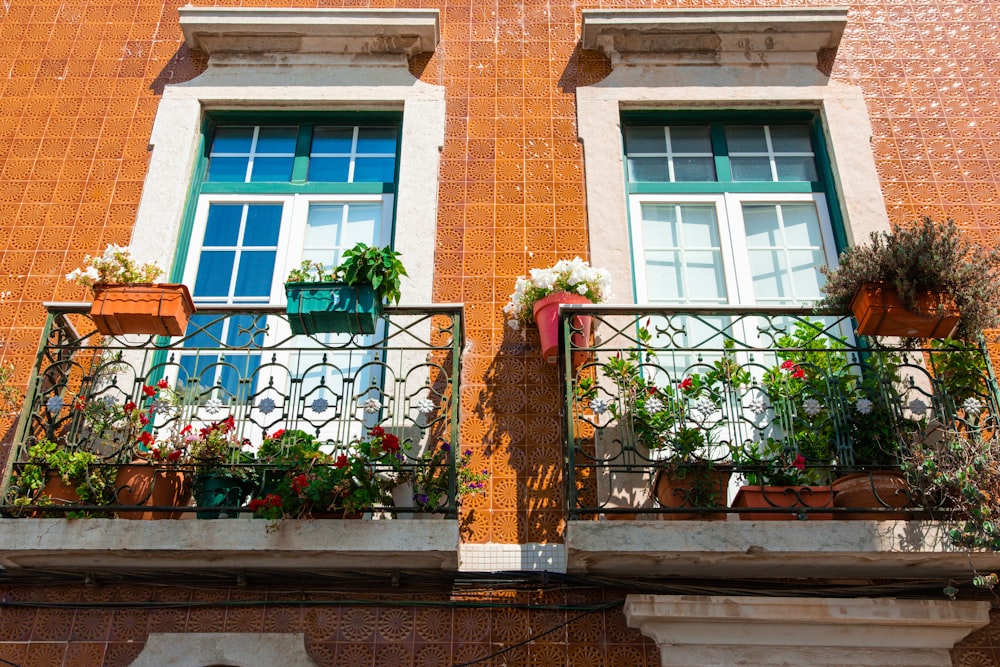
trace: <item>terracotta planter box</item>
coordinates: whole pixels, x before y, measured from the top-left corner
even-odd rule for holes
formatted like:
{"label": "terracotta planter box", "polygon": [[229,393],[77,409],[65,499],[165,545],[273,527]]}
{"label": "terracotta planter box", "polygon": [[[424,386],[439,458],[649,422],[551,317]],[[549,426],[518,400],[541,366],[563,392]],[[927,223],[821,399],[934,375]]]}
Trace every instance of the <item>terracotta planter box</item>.
{"label": "terracotta planter box", "polygon": [[[704,510],[726,507],[726,494],[731,474],[714,468],[695,466],[679,468],[659,468],[653,482],[653,492],[662,508],[696,508]],[[661,518],[669,520],[715,520],[727,518],[725,513],[701,511],[686,513],[664,513]]]}
{"label": "terracotta planter box", "polygon": [[107,284],[94,286],[94,299],[90,314],[97,330],[103,335],[150,334],[166,336],[183,336],[189,318],[195,309],[188,288],[182,284]]}
{"label": "terracotta planter box", "polygon": [[878,284],[863,285],[855,295],[850,305],[851,310],[858,323],[857,332],[862,335],[926,338],[943,338],[951,335],[958,323],[960,315],[950,297],[940,293],[928,293],[918,298],[918,313],[904,308],[894,287]]}
{"label": "terracotta planter box", "polygon": [[377,322],[382,312],[382,305],[371,285],[349,286],[342,282],[303,282],[285,284],[287,302],[286,310],[292,333],[297,335],[323,333],[371,334],[375,332]]}
{"label": "terracotta planter box", "polygon": [[884,510],[905,508],[910,505],[909,486],[903,474],[892,471],[873,471],[869,473],[855,473],[839,478],[833,482],[834,500],[834,507],[859,509],[868,508],[883,510],[878,513],[854,512],[838,513],[834,518],[845,520],[906,520],[912,518],[912,511],[884,511]]}
{"label": "terracotta planter box", "polygon": [[[810,520],[830,520],[833,514],[810,511],[819,508],[833,507],[833,492],[831,486],[743,486],[737,492],[731,506],[735,508],[756,508],[774,510],[767,512],[739,512],[740,520],[785,521],[799,519],[799,513],[795,511],[798,507],[811,510],[804,515]],[[778,507],[789,511],[777,511]]]}

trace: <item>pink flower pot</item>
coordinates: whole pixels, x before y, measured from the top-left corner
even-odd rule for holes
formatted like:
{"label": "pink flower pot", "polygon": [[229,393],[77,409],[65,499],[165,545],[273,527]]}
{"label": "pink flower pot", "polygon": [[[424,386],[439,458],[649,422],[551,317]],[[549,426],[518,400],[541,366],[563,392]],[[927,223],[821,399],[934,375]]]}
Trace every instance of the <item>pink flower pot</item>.
{"label": "pink flower pot", "polygon": [[[550,364],[556,364],[558,359],[560,331],[558,313],[559,304],[592,304],[593,302],[585,296],[568,292],[556,292],[538,300],[533,307],[534,318],[539,330],[543,358]],[[582,331],[572,335],[573,345],[583,348],[589,344],[592,320],[591,316],[575,316],[572,322],[573,327]],[[579,358],[580,363],[585,357],[581,354]],[[576,357],[573,365],[578,365]]]}

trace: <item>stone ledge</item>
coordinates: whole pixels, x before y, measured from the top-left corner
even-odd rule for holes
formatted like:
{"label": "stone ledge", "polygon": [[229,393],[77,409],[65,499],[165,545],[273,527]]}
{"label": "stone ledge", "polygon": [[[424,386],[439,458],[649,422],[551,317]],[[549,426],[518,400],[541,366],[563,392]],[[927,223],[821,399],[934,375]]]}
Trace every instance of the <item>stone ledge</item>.
{"label": "stone ledge", "polygon": [[222,53],[300,53],[340,55],[345,54],[400,54],[411,56],[434,51],[440,39],[439,11],[435,9],[298,9],[197,7],[187,6],[179,8],[180,24],[185,40],[190,48],[212,55]]}
{"label": "stone ledge", "polygon": [[1000,554],[992,552],[969,553],[949,547],[946,536],[947,523],[925,521],[637,521],[574,521],[567,524],[566,537],[568,572],[606,575],[667,576],[707,578],[748,578],[803,577],[828,579],[847,578],[909,578],[970,576],[972,566],[987,571],[1000,568]]}
{"label": "stone ledge", "polygon": [[0,566],[6,569],[58,569],[63,570],[166,569],[231,570],[244,569],[357,570],[458,570],[458,522],[425,520],[285,520],[268,532],[268,521],[251,519],[129,521],[118,519],[47,519],[0,519]]}

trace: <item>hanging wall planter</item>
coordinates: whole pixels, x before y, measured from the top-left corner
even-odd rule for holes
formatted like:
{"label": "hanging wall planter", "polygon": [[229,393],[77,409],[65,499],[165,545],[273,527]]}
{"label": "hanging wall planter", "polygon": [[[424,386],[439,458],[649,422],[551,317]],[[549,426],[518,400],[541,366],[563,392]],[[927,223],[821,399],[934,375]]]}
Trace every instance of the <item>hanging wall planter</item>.
{"label": "hanging wall planter", "polygon": [[195,308],[187,287],[183,284],[126,284],[98,283],[93,286],[94,298],[90,314],[97,330],[103,335],[150,334],[168,336],[182,336],[189,319]]}
{"label": "hanging wall planter", "polygon": [[[590,304],[594,302],[585,296],[564,291],[553,293],[538,300],[533,307],[533,313],[539,332],[543,358],[550,364],[558,363],[559,343],[561,332],[558,314],[560,304]],[[581,348],[589,346],[592,316],[577,315],[572,318],[571,327],[578,332],[572,335],[572,340],[574,347]],[[582,352],[574,357],[574,367],[582,362],[584,357]]]}
{"label": "hanging wall planter", "polygon": [[382,312],[382,304],[371,285],[350,286],[342,282],[290,282],[285,285],[287,300],[287,314],[292,333],[297,334],[335,333],[374,334],[377,322]]}
{"label": "hanging wall planter", "polygon": [[858,323],[857,332],[862,335],[930,338],[944,338],[952,335],[960,319],[960,314],[951,298],[941,292],[926,292],[918,296],[917,309],[911,310],[904,307],[895,288],[886,284],[864,284],[858,290],[850,304],[851,310]]}

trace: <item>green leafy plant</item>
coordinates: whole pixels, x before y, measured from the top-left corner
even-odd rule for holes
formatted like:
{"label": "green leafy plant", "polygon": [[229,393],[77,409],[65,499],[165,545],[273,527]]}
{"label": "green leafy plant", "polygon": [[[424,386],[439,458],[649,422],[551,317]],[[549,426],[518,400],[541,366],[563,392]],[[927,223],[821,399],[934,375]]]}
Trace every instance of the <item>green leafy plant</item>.
{"label": "green leafy plant", "polygon": [[321,263],[310,260],[303,260],[299,268],[291,270],[285,282],[293,283],[302,282],[331,282],[336,280],[337,272],[336,267],[329,270]]}
{"label": "green leafy plant", "polygon": [[836,270],[822,269],[826,277],[825,298],[816,306],[821,312],[845,313],[858,288],[865,283],[884,283],[895,287],[904,307],[916,311],[918,295],[929,290],[944,292],[952,298],[961,314],[957,331],[958,337],[965,339],[977,336],[983,329],[995,327],[1000,321],[1000,248],[987,248],[974,242],[950,218],[942,224],[926,217],[910,226],[896,225],[891,232],[873,233],[868,244],[851,247],[841,255]]}
{"label": "green leafy plant", "polygon": [[15,366],[11,363],[0,364],[0,420],[15,418],[18,414],[22,405],[24,396],[23,392],[14,380],[15,374]]}
{"label": "green leafy plant", "polygon": [[[79,498],[79,504],[92,505],[106,505],[115,501],[114,479],[117,471],[111,467],[98,465],[101,461],[98,456],[90,452],[65,448],[52,441],[42,439],[28,449],[28,459],[24,466],[13,474],[12,485],[15,506],[36,505],[51,505],[54,501],[43,492],[50,471],[55,472],[65,484],[73,488]],[[79,517],[93,515],[85,512],[71,512],[60,516]]]}
{"label": "green leafy plant", "polygon": [[380,248],[360,243],[343,252],[341,262],[337,269],[337,273],[348,286],[371,284],[380,300],[398,304],[401,295],[400,291],[401,277],[408,275],[399,258],[400,254],[389,247]]}
{"label": "green leafy plant", "polygon": [[235,420],[231,415],[223,419],[196,430],[190,423],[180,430],[180,436],[186,444],[187,462],[196,465],[195,473],[196,477],[208,475],[225,475],[229,477],[251,481],[256,478],[256,473],[252,465],[255,459],[245,448],[249,442],[239,437],[235,432]]}
{"label": "green leafy plant", "polygon": [[113,244],[108,246],[102,256],[85,256],[83,267],[75,270],[66,275],[67,280],[88,287],[103,283],[132,284],[152,283],[163,273],[163,269],[154,262],[142,264],[135,260],[127,248]]}
{"label": "green leafy plant", "polygon": [[[416,465],[412,473],[403,475],[400,481],[413,481],[413,500],[416,507],[424,511],[434,511],[446,505],[449,499],[451,446],[443,441],[439,446],[429,448],[418,457]],[[483,492],[490,476],[487,470],[476,471],[471,466],[472,450],[465,450],[455,459],[456,471],[456,504],[460,504],[463,498]]]}

